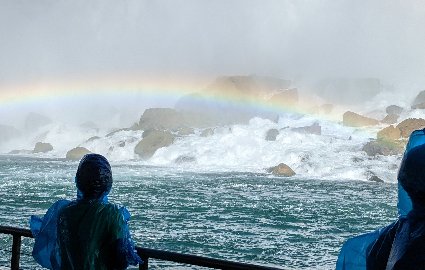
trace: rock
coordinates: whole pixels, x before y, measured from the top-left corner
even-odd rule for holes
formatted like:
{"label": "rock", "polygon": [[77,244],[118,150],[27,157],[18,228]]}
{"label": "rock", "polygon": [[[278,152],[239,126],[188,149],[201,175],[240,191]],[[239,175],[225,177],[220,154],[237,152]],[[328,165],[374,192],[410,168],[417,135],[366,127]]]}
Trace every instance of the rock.
{"label": "rock", "polygon": [[397,125],[397,127],[401,132],[401,137],[406,138],[408,138],[413,131],[425,128],[425,119],[410,118],[405,120],[404,120]]}
{"label": "rock", "polygon": [[368,181],[376,182],[380,183],[384,183],[384,181],[382,179],[375,175],[370,175],[372,176],[368,177]]}
{"label": "rock", "polygon": [[15,128],[11,126],[5,125],[0,125],[0,143],[7,141],[16,137],[20,135],[20,131]]}
{"label": "rock", "polygon": [[175,159],[175,163],[178,164],[187,163],[191,163],[196,162],[196,158],[192,156],[182,155],[180,156]]}
{"label": "rock", "polygon": [[343,114],[343,126],[359,127],[375,125],[379,124],[379,121],[375,119],[369,118],[353,112],[349,111],[348,111]]}
{"label": "rock", "polygon": [[412,103],[411,108],[414,109],[424,109],[425,107],[425,90],[423,90],[417,95]]}
{"label": "rock", "polygon": [[291,88],[293,89],[283,90],[279,91],[278,93],[273,95],[267,102],[278,106],[291,106],[295,105],[298,101],[298,90],[295,88]]}
{"label": "rock", "polygon": [[185,127],[181,127],[180,129],[179,127],[177,134],[180,136],[185,136],[190,135],[195,133],[193,128]]}
{"label": "rock", "polygon": [[380,122],[388,124],[393,124],[397,123],[399,116],[400,115],[393,114],[389,114]]}
{"label": "rock", "polygon": [[[269,77],[251,76],[224,76],[218,78],[204,90],[198,93],[185,96],[179,99],[175,106],[176,110],[183,112],[190,112],[196,115],[202,115],[202,119],[208,119],[208,124],[203,127],[222,126],[236,124],[247,124],[251,118],[258,117],[273,120],[277,118],[278,114],[269,110],[265,110],[255,104],[262,102],[268,97],[277,93],[282,93],[284,89],[288,89],[291,83],[291,81]],[[226,101],[229,96],[233,98],[231,103]],[[202,128],[199,126],[194,126],[192,123],[189,127]]]}
{"label": "rock", "polygon": [[389,115],[395,115],[399,116],[403,110],[403,108],[399,106],[395,105],[391,105],[386,108],[386,113]]}
{"label": "rock", "polygon": [[376,141],[371,141],[367,143],[363,146],[362,151],[365,151],[369,157],[370,156],[383,155],[383,156],[396,155],[402,154],[404,150],[404,145],[401,143],[384,141],[380,140],[374,140]]}
{"label": "rock", "polygon": [[124,141],[122,141],[118,143],[118,147],[124,147],[126,144],[126,142]]}
{"label": "rock", "polygon": [[272,173],[273,175],[280,176],[288,177],[296,175],[295,174],[295,172],[287,165],[283,163],[280,163],[280,164],[274,167],[269,168],[267,171],[268,173]]}
{"label": "rock", "polygon": [[292,128],[291,130],[299,133],[310,134],[321,135],[321,127],[318,123],[314,123],[310,126],[306,126],[302,127]]}
{"label": "rock", "polygon": [[78,161],[86,154],[92,153],[89,150],[83,147],[77,147],[68,151],[66,155],[66,159],[69,160]]}
{"label": "rock", "polygon": [[86,140],[86,142],[90,142],[100,139],[100,137],[98,136],[92,136],[94,137],[90,137],[90,138]]}
{"label": "rock", "polygon": [[266,134],[265,139],[267,141],[275,141],[277,136],[279,135],[279,131],[276,129],[269,129]]}
{"label": "rock", "polygon": [[51,123],[52,122],[50,118],[47,117],[37,113],[32,112],[27,115],[26,119],[24,124],[25,130],[29,131],[33,131],[38,129],[39,128],[47,125]]}
{"label": "rock", "polygon": [[53,146],[49,143],[37,142],[32,152],[35,153],[45,153],[53,150]]}
{"label": "rock", "polygon": [[121,132],[122,131],[129,131],[132,129],[128,128],[122,128],[115,130],[111,132],[104,136],[106,137],[110,137],[116,134],[117,133]]}
{"label": "rock", "polygon": [[400,139],[401,135],[401,130],[396,127],[395,127],[392,125],[389,126],[381,130],[377,133],[377,139],[379,140],[386,141],[390,141],[388,142],[394,141]]}
{"label": "rock", "polygon": [[136,122],[137,123],[133,123],[133,125],[128,129],[133,131],[140,130],[139,124]]}
{"label": "rock", "polygon": [[151,130],[149,134],[142,139],[135,147],[134,152],[142,158],[147,159],[153,156],[157,149],[171,145],[174,141],[175,138],[174,135],[167,131]]}
{"label": "rock", "polygon": [[152,129],[157,130],[178,130],[182,128],[186,128],[190,127],[195,128],[200,128],[212,126],[216,125],[216,120],[210,115],[199,113],[187,112],[179,111],[169,108],[149,108],[151,109],[146,109],[141,117],[138,125],[140,129],[144,130],[148,130]]}
{"label": "rock", "polygon": [[202,137],[206,137],[213,136],[214,134],[214,129],[210,128],[206,128],[208,129],[204,129],[201,133],[200,136]]}

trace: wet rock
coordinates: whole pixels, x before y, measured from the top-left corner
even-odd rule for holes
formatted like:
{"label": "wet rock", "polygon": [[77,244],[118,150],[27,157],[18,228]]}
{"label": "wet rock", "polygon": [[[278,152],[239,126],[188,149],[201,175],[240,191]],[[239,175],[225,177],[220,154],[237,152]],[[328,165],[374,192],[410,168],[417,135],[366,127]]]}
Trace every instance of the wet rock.
{"label": "wet rock", "polygon": [[392,125],[389,126],[381,130],[377,133],[377,138],[378,140],[387,141],[394,141],[400,139],[401,136],[401,132],[399,128],[395,127]]}
{"label": "wet rock", "polygon": [[359,114],[349,111],[348,111],[343,114],[343,126],[359,127],[375,125],[379,124],[379,121],[375,119],[363,116]]}
{"label": "wet rock", "polygon": [[293,89],[283,90],[279,91],[278,93],[273,95],[268,101],[270,103],[276,105],[286,106],[289,105],[295,105],[298,101],[298,92],[297,88],[291,88]]}
{"label": "wet rock", "polygon": [[425,119],[410,118],[405,120],[404,120],[401,122],[396,126],[401,132],[401,137],[406,138],[408,138],[413,131],[416,130],[425,128]]}
{"label": "wet rock", "polygon": [[404,150],[404,145],[400,142],[391,142],[379,140],[374,140],[376,141],[371,141],[367,143],[363,146],[362,151],[366,152],[368,156],[372,156],[383,155],[383,156],[396,155],[402,154]]}
{"label": "wet rock", "polygon": [[45,153],[53,150],[53,146],[49,143],[37,142],[32,152],[35,153]]}
{"label": "wet rock", "polygon": [[209,137],[214,135],[214,129],[212,128],[206,128],[208,129],[204,129],[201,133],[200,136],[203,137]]}
{"label": "wet rock", "polygon": [[180,136],[185,136],[190,135],[195,133],[193,128],[186,127],[182,127],[178,129],[177,134]]}
{"label": "wet rock", "polygon": [[291,130],[299,133],[310,134],[321,135],[321,126],[317,123],[313,123],[312,125],[308,126],[293,128]]}
{"label": "wet rock", "polygon": [[269,129],[266,134],[265,139],[265,140],[270,141],[275,141],[277,136],[279,135],[279,131],[276,129]]}
{"label": "wet rock", "polygon": [[182,155],[180,156],[175,159],[175,163],[177,164],[190,163],[196,162],[196,158],[192,156],[184,155]]}
{"label": "wet rock", "polygon": [[142,158],[147,159],[153,156],[156,151],[160,148],[169,146],[173,143],[175,139],[174,135],[167,131],[151,130],[135,147],[134,152]]}
{"label": "wet rock", "polygon": [[388,124],[393,124],[397,123],[399,116],[400,115],[392,114],[388,114],[388,115],[384,117],[384,119],[380,122]]}
{"label": "wet rock", "polygon": [[384,183],[384,181],[382,179],[375,175],[370,175],[372,176],[368,177],[368,181],[376,182],[380,183]]}
{"label": "wet rock", "polygon": [[272,167],[268,169],[267,170],[268,173],[272,173],[273,175],[287,177],[294,176],[295,174],[295,172],[287,165],[283,163],[280,163],[280,164],[274,167]]}
{"label": "wet rock", "polygon": [[354,163],[359,163],[364,161],[365,160],[359,157],[353,157],[352,160]]}
{"label": "wet rock", "polygon": [[90,142],[100,139],[100,137],[98,136],[92,136],[94,137],[90,137],[90,138],[86,140],[86,142]]}
{"label": "wet rock", "polygon": [[104,136],[107,137],[111,137],[117,133],[124,131],[128,131],[131,129],[129,128],[120,128],[122,129],[118,129],[111,132]]}
{"label": "wet rock", "polygon": [[150,108],[145,110],[139,121],[138,127],[143,130],[153,129],[158,130],[177,130],[188,127],[195,128],[200,128],[212,126],[216,125],[216,119],[214,119],[213,115],[205,113],[197,112],[178,111],[174,109],[168,108]]}
{"label": "wet rock", "polygon": [[126,144],[126,142],[124,141],[122,141],[118,143],[118,147],[124,147]]}
{"label": "wet rock", "polygon": [[423,91],[421,91],[415,98],[411,105],[411,108],[414,109],[425,109],[425,90]]}
{"label": "wet rock", "polygon": [[91,153],[89,150],[83,147],[77,147],[70,150],[66,153],[66,159],[69,160],[77,161],[81,159],[85,154],[87,154]]}
{"label": "wet rock", "polygon": [[395,105],[391,105],[386,108],[386,113],[389,115],[395,115],[399,116],[402,113],[403,109],[402,107]]}

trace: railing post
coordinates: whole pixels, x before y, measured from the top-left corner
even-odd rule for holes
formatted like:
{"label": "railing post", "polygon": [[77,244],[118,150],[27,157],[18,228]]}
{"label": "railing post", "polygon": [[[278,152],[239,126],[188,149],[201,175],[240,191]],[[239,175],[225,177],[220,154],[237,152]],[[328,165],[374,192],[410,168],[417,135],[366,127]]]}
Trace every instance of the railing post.
{"label": "railing post", "polygon": [[12,256],[11,261],[11,270],[19,270],[20,253],[21,245],[21,236],[18,234],[13,234]]}
{"label": "railing post", "polygon": [[139,270],[147,270],[148,268],[148,261],[149,257],[141,256],[141,258],[143,261],[143,263],[141,264],[139,264]]}

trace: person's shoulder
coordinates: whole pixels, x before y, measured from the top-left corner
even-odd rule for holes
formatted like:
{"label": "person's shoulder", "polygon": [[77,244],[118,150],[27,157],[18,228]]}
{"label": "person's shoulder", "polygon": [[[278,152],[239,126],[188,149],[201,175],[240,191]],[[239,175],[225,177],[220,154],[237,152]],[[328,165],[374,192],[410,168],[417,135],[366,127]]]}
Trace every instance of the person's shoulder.
{"label": "person's shoulder", "polygon": [[104,207],[107,212],[115,213],[118,215],[122,216],[126,221],[130,218],[130,214],[128,210],[123,206],[113,203],[107,202],[109,203],[104,203]]}

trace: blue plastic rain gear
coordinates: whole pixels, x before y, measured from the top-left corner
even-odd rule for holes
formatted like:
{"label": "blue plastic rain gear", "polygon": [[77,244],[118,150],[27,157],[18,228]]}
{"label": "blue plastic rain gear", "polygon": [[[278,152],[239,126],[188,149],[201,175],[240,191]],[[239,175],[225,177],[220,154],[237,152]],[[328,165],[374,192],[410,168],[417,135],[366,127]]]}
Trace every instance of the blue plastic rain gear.
{"label": "blue plastic rain gear", "polygon": [[77,196],[76,201],[60,200],[54,203],[43,217],[32,216],[30,220],[30,228],[35,238],[35,243],[33,249],[33,257],[43,267],[56,270],[81,269],[124,269],[129,265],[135,265],[142,262],[135,250],[134,244],[131,239],[127,223],[130,218],[129,212],[124,208],[108,202],[107,195],[111,189],[112,183],[112,175],[109,163],[103,156],[95,154],[88,154],[81,160],[76,174]]}
{"label": "blue plastic rain gear", "polygon": [[385,270],[406,269],[425,269],[425,197],[422,198],[425,193],[425,174],[425,130],[415,130],[411,135],[405,151],[398,176],[398,207],[399,219],[388,226],[367,234],[361,235],[350,239],[345,242],[341,250],[336,267],[337,270],[348,270],[381,269]]}

